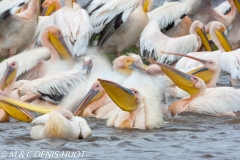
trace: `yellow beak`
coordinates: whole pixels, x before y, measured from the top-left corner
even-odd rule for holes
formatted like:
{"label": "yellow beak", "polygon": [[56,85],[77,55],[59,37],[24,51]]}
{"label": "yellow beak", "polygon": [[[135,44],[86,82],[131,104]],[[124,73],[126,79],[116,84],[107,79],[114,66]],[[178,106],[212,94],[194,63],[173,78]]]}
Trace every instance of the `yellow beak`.
{"label": "yellow beak", "polygon": [[0,97],[0,101],[8,104],[9,105],[16,107],[17,107],[29,110],[35,112],[43,114],[49,113],[53,110],[57,110],[61,108],[57,107],[49,107],[37,105],[29,104],[31,103],[26,103],[13,99],[5,97]]}
{"label": "yellow beak", "polygon": [[99,79],[98,80],[101,84],[105,90],[106,92],[116,105],[123,110],[126,111],[130,112],[136,110],[138,106],[137,101],[137,97],[133,94],[131,90],[120,85],[116,83],[110,81]]}
{"label": "yellow beak", "polygon": [[136,63],[134,62],[133,64],[129,66],[130,69],[144,73],[146,73],[146,69],[140,66]]}
{"label": "yellow beak", "polygon": [[91,89],[86,95],[83,99],[81,103],[78,108],[74,111],[74,116],[80,116],[85,107],[90,103],[95,100],[101,97],[101,94],[99,94],[99,90],[95,90]]}
{"label": "yellow beak", "polygon": [[210,71],[209,68],[203,67],[200,67],[196,68],[186,73],[188,74],[196,76],[202,79],[205,83],[209,81],[213,76],[213,72]]}
{"label": "yellow beak", "polygon": [[205,31],[204,33],[201,29],[197,28],[196,29],[197,33],[200,37],[203,44],[203,45],[207,51],[212,51],[212,49],[210,45],[207,37],[205,33]]}
{"label": "yellow beak", "polygon": [[56,36],[51,34],[51,32],[49,32],[49,37],[50,41],[56,50],[62,58],[63,59],[68,61],[72,63],[74,62],[73,58],[63,38],[64,37],[60,37],[60,38]]}
{"label": "yellow beak", "polygon": [[217,30],[215,32],[219,40],[226,52],[232,51],[232,49],[227,39],[224,34],[224,30],[221,31]]}
{"label": "yellow beak", "polygon": [[200,91],[194,87],[193,84],[192,80],[190,79],[190,75],[174,68],[170,66],[162,64],[152,60],[147,60],[151,63],[153,63],[159,65],[164,73],[180,88],[184,90],[190,94],[191,96],[195,95]]}
{"label": "yellow beak", "polygon": [[55,11],[56,7],[56,6],[53,2],[49,7],[45,8],[43,8],[42,15],[43,16],[49,16]]}
{"label": "yellow beak", "polygon": [[239,14],[240,12],[240,4],[238,0],[234,0],[235,5],[238,10]]}
{"label": "yellow beak", "polygon": [[8,66],[7,67],[2,78],[0,82],[0,88],[3,92],[7,86],[14,81],[15,77],[16,79],[17,70],[16,68],[12,68]]}
{"label": "yellow beak", "polygon": [[13,106],[8,104],[9,103],[5,103],[1,101],[0,102],[0,108],[2,108],[12,117],[18,120],[26,122],[31,122],[34,118],[30,113],[25,110],[22,110],[17,108]]}
{"label": "yellow beak", "polygon": [[148,7],[150,2],[149,1],[151,0],[145,0],[145,2],[143,8],[144,12],[148,12]]}

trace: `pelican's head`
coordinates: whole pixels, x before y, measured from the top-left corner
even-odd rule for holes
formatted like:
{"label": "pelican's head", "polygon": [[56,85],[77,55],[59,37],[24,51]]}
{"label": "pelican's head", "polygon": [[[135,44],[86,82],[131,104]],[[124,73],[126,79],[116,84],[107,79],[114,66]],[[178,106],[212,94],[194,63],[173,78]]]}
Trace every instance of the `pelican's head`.
{"label": "pelican's head", "polygon": [[[50,41],[51,44],[54,48],[60,56],[63,59],[70,62],[70,63],[74,63],[74,60],[71,53],[70,52],[65,42],[61,31],[60,28],[54,25],[48,25],[50,26],[46,27],[42,35],[41,40],[42,45],[48,47],[48,48],[50,47],[48,42]],[[47,38],[49,40],[46,40],[46,36]]]}
{"label": "pelican's head", "polygon": [[[206,36],[204,24],[198,20],[195,20],[192,24],[190,28],[190,30],[192,33],[196,32],[199,37],[198,38],[199,48],[202,46],[199,44],[203,44],[203,45],[207,51],[212,51],[212,49],[209,43],[207,36]],[[193,31],[194,30],[196,31]]]}
{"label": "pelican's head", "polygon": [[18,65],[17,61],[15,60],[10,59],[10,60],[7,61],[7,66],[2,78],[1,77],[0,85],[0,89],[3,90],[11,84],[16,78],[17,71]]}
{"label": "pelican's head", "polygon": [[85,72],[86,76],[87,79],[90,75],[91,70],[93,66],[92,58],[90,57],[85,57],[83,60],[83,70],[86,70],[86,74]]}
{"label": "pelican's head", "polygon": [[142,99],[141,95],[137,90],[132,88],[130,89],[124,87],[114,82],[109,81],[100,79],[97,80],[101,83],[101,84],[106,92],[116,105],[125,111],[131,112],[137,109],[139,104],[141,104]]}
{"label": "pelican's head", "polygon": [[92,102],[99,99],[104,95],[105,91],[99,81],[98,81],[94,83],[89,91],[85,96],[81,102],[81,103],[76,109],[74,112],[74,116],[76,116],[81,115],[82,111]]}
{"label": "pelican's head", "polygon": [[42,12],[42,16],[48,16],[52,14],[54,12],[60,9],[61,9],[62,6],[59,0],[45,0],[42,5],[43,10]]}
{"label": "pelican's head", "polygon": [[140,61],[136,60],[132,57],[127,56],[123,55],[124,56],[121,56],[117,58],[113,61],[113,70],[122,74],[126,76],[132,75],[130,74],[134,71],[132,70],[142,71],[140,72],[145,72],[145,69],[141,68],[143,67],[139,65]]}

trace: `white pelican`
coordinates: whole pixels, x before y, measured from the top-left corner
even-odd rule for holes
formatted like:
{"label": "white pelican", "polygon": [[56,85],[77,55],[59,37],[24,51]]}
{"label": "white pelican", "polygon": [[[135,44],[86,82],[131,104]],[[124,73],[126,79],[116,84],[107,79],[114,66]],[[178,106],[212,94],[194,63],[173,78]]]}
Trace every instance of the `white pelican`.
{"label": "white pelican", "polygon": [[86,120],[80,117],[74,117],[72,113],[68,110],[63,108],[57,107],[48,107],[36,105],[34,105],[27,103],[22,102],[12,99],[4,97],[0,97],[2,103],[3,102],[8,104],[6,105],[11,105],[16,107],[23,108],[36,112],[44,114],[44,115],[38,117],[33,120],[31,124],[32,124],[32,128],[31,129],[30,134],[33,139],[55,138],[72,139],[81,139],[86,138],[91,136],[92,134],[91,130],[86,121]]}
{"label": "white pelican", "polygon": [[41,35],[45,27],[46,27],[50,24],[54,24],[60,28],[62,32],[62,34],[67,45],[73,56],[75,56],[73,55],[79,56],[85,53],[87,49],[88,45],[88,43],[92,35],[93,31],[93,29],[90,22],[88,13],[83,9],[76,3],[71,0],[65,0],[65,6],[60,9],[52,14],[53,15],[41,17],[38,27],[37,34],[33,43],[33,46],[38,46],[40,45],[40,41]]}
{"label": "white pelican", "polygon": [[190,97],[179,100],[170,105],[169,110],[172,115],[174,115],[185,111],[198,112],[196,113],[206,114],[214,116],[236,116],[240,109],[239,105],[240,101],[239,97],[240,95],[240,91],[231,87],[222,87],[212,88],[206,89],[206,86],[203,80],[195,76],[187,74],[176,69],[175,68],[158,63],[161,67],[164,72],[175,84],[189,93]]}
{"label": "white pelican", "polygon": [[220,14],[213,9],[215,8],[212,8],[211,1],[207,0],[190,0],[184,3],[187,4],[191,6],[194,11],[194,8],[196,12],[193,18],[195,20],[199,20],[205,24],[209,23],[211,21],[218,21],[224,24],[224,25],[227,28],[231,25],[235,17],[237,10],[240,11],[240,6],[238,0],[228,0],[229,3],[231,7],[231,11],[227,14],[226,15]]}
{"label": "white pelican", "polygon": [[91,22],[94,28],[95,34],[100,34],[98,41],[98,48],[102,50],[107,53],[113,53],[117,55],[123,51],[130,48],[138,42],[140,35],[142,31],[148,22],[148,18],[146,14],[148,7],[152,1],[148,0],[147,1],[143,0],[123,0],[125,1],[117,0],[113,0],[107,1],[105,0],[101,1],[97,0],[93,0],[87,8],[88,14],[89,12]]}
{"label": "white pelican", "polygon": [[107,126],[111,127],[122,128],[135,128],[144,130],[147,129],[156,129],[160,128],[165,127],[165,123],[163,119],[162,109],[161,103],[159,99],[159,90],[151,86],[143,85],[137,90],[132,88],[130,89],[124,87],[116,83],[109,81],[98,79],[109,96],[121,109],[117,109],[111,115],[107,122]]}
{"label": "white pelican", "polygon": [[[0,45],[0,57],[2,58],[6,58],[10,56],[12,56],[21,52],[26,48],[27,48],[33,39],[37,29],[38,17],[38,13],[39,9],[38,0],[30,0],[32,1],[26,0],[15,0],[11,1],[7,0],[2,0],[4,1],[0,1]],[[18,8],[28,2],[29,2],[29,4],[27,10],[17,14],[15,14]]]}
{"label": "white pelican", "polygon": [[184,3],[174,2],[172,2],[165,5],[159,7],[147,13],[149,20],[158,20],[159,24],[159,27],[161,31],[162,32],[166,35],[170,37],[177,37],[184,36],[189,34],[190,27],[192,23],[191,19],[185,15],[191,10],[190,6],[186,5],[182,4]]}
{"label": "white pelican", "polygon": [[42,15],[44,16],[48,16],[60,9],[62,8],[61,2],[58,0],[45,0],[42,4],[43,12],[42,10]]}
{"label": "white pelican", "polygon": [[179,57],[171,55],[169,56],[166,54],[162,55],[162,53],[167,52],[180,53],[185,54],[196,51],[201,47],[202,43],[204,44],[205,48],[211,49],[206,45],[209,45],[206,36],[204,36],[204,26],[196,20],[192,25],[190,29],[191,34],[186,36],[174,38],[170,38],[170,37],[164,35],[159,29],[158,22],[155,20],[151,20],[148,24],[143,31],[141,35],[140,41],[141,51],[141,55],[146,57],[155,58],[159,61],[170,64],[174,63],[175,61],[179,59]]}
{"label": "white pelican", "polygon": [[[48,73],[53,73],[59,71],[65,70],[67,69],[68,70],[71,66],[70,64],[73,64],[73,60],[72,56],[67,47],[63,39],[63,36],[61,31],[58,27],[51,25],[49,25],[43,32],[41,40],[44,47],[46,47],[50,50],[51,54],[51,58],[47,61],[43,60],[39,60],[41,61],[36,65],[29,65],[33,67],[33,68],[28,67],[27,65],[23,65],[22,67],[26,67],[24,73],[17,79],[25,79],[30,80],[38,78],[43,77]],[[60,61],[62,59],[66,60],[66,63],[70,62],[69,63],[69,64],[62,64],[62,66],[60,66],[59,64],[57,68],[54,64]],[[33,55],[29,55],[29,57],[32,56],[36,57]],[[34,63],[32,62],[31,62],[29,63]]]}

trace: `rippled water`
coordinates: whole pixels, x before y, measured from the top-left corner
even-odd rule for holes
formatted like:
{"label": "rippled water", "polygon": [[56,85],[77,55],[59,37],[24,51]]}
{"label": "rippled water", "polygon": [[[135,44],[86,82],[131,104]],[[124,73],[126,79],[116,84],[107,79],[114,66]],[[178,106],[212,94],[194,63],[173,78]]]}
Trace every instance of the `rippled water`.
{"label": "rippled water", "polygon": [[[218,117],[213,117],[196,114],[188,114],[186,113],[176,118],[165,120],[169,122],[165,128],[151,131],[131,130],[121,130],[113,128],[106,128],[106,120],[100,120],[93,118],[86,118],[92,130],[93,134],[91,138],[80,140],[71,141],[71,140],[54,139],[34,140],[30,137],[28,128],[29,124],[11,119],[11,123],[0,123],[0,159],[5,159],[5,153],[7,153],[7,157],[16,157],[13,159],[44,159],[48,156],[41,151],[55,152],[53,153],[50,159],[56,158],[59,159],[65,159],[70,156],[69,152],[75,153],[75,157],[81,158],[83,151],[86,151],[83,156],[84,158],[91,159],[189,159],[193,160],[198,159],[240,159],[240,154],[239,150],[240,146],[240,118]],[[223,75],[219,81],[220,85],[229,85],[229,79]]]}

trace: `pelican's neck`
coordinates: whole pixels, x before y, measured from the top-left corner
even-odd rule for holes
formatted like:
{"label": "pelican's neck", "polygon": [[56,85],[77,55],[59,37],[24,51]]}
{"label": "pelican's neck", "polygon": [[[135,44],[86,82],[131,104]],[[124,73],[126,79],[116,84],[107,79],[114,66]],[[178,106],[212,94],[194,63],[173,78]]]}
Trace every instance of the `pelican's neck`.
{"label": "pelican's neck", "polygon": [[228,0],[229,5],[230,3],[231,9],[231,10],[226,16],[232,15],[234,18],[233,18],[234,20],[237,10],[236,6],[233,0]]}
{"label": "pelican's neck", "polygon": [[207,82],[206,83],[206,88],[211,88],[216,87],[216,84],[219,78],[221,70],[221,69],[220,67],[217,71],[213,71],[214,73],[213,77],[211,78],[212,79]]}
{"label": "pelican's neck", "polygon": [[57,0],[54,2],[56,7],[55,7],[54,11],[56,11],[62,8],[62,6],[59,0]]}
{"label": "pelican's neck", "polygon": [[224,52],[225,52],[225,50],[222,45],[215,32],[216,28],[214,27],[210,27],[209,33],[211,37],[211,38],[214,43],[218,48],[220,50]]}
{"label": "pelican's neck", "polygon": [[37,18],[38,17],[39,9],[39,5],[38,0],[31,0],[29,3],[27,9],[23,12],[18,14],[23,15],[26,17],[32,17]]}
{"label": "pelican's neck", "polygon": [[47,61],[53,61],[60,60],[60,56],[50,41],[49,42],[48,32],[44,32],[46,33],[43,33],[42,37],[41,42],[43,46],[48,48],[49,49],[51,53],[51,58]]}
{"label": "pelican's neck", "polygon": [[73,8],[73,4],[72,0],[65,0],[65,5],[66,7]]}
{"label": "pelican's neck", "polygon": [[198,24],[197,23],[193,23],[190,28],[190,34],[192,34],[196,35],[198,43],[198,51],[200,49],[202,45],[202,41],[200,37],[197,33],[196,28],[197,30]]}

